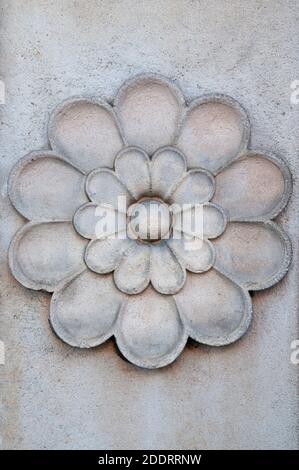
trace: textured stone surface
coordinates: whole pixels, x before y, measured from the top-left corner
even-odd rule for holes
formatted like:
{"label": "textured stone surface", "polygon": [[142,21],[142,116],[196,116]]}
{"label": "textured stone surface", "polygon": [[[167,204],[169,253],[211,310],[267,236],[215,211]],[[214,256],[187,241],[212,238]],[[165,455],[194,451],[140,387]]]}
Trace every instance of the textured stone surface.
{"label": "textured stone surface", "polygon": [[[265,2],[233,3],[206,2],[181,1],[165,2],[166,8],[162,13],[157,2],[105,2],[86,5],[79,2],[52,3],[36,1],[33,8],[17,6],[17,2],[5,2],[5,23],[3,44],[7,52],[4,64],[8,93],[3,119],[3,185],[2,288],[3,330],[9,339],[4,379],[15,383],[13,391],[5,386],[5,417],[7,424],[4,438],[6,447],[85,447],[161,447],[288,448],[296,446],[296,370],[289,360],[290,344],[296,330],[296,270],[294,264],[287,278],[275,289],[254,295],[255,317],[249,334],[240,342],[217,351],[204,347],[189,346],[185,354],[172,366],[159,372],[142,372],[113,355],[109,343],[92,352],[78,352],[62,344],[51,335],[47,324],[48,294],[27,292],[12,280],[6,265],[7,246],[13,234],[24,223],[8,204],[5,181],[13,163],[30,150],[47,146],[44,126],[49,111],[61,100],[73,94],[92,93],[98,88],[99,94],[110,101],[121,83],[135,73],[153,71],[172,77],[185,91],[189,100],[205,92],[220,90],[239,99],[249,112],[253,123],[252,146],[264,152],[271,148],[287,158],[292,170],[296,172],[294,128],[298,110],[289,103],[289,84],[296,59],[291,37],[295,37],[295,2],[279,2],[275,11]],[[296,234],[296,208],[294,199],[279,220],[292,236]],[[271,23],[278,31],[274,39],[263,23]],[[128,322],[138,307],[132,305],[128,311]],[[76,407],[70,392],[77,384]],[[134,17],[128,10],[128,4],[134,4]],[[179,327],[173,330],[174,338],[179,334]],[[71,55],[62,54],[69,46]],[[292,237],[296,255],[296,238]]]}

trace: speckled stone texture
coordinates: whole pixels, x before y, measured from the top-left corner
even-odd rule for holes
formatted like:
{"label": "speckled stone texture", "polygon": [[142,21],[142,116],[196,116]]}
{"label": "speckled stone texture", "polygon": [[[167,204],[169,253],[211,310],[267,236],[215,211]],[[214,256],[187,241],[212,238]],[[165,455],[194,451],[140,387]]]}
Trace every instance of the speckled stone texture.
{"label": "speckled stone texture", "polygon": [[[1,107],[1,313],[0,336],[6,347],[6,366],[0,366],[2,393],[2,439],[4,448],[85,448],[145,448],[196,449],[297,448],[297,368],[290,363],[291,341],[297,338],[298,232],[297,172],[298,140],[295,132],[299,107],[290,103],[291,85],[298,62],[296,55],[296,1],[275,1],[275,7],[267,1],[195,1],[173,0],[157,1],[77,1],[53,2],[38,0],[22,3],[14,1],[3,2],[1,44],[3,53],[1,71],[6,87],[6,105]],[[57,104],[73,95],[90,95],[111,102],[122,82],[135,75],[149,72],[158,73],[169,77],[182,89],[188,102],[207,92],[221,92],[234,97],[243,104],[250,116],[252,128],[251,147],[267,154],[271,150],[285,157],[294,176],[293,196],[288,207],[277,220],[292,238],[294,260],[288,275],[273,289],[255,293],[253,298],[254,316],[250,330],[244,338],[233,345],[217,348],[188,344],[184,352],[174,364],[157,371],[139,369],[121,358],[110,340],[95,350],[77,350],[55,338],[48,323],[49,294],[25,289],[12,278],[7,265],[7,251],[11,238],[24,221],[11,206],[7,194],[7,177],[13,165],[25,154],[35,148],[48,148],[46,129],[49,113]],[[223,187],[231,183],[224,176]]]}

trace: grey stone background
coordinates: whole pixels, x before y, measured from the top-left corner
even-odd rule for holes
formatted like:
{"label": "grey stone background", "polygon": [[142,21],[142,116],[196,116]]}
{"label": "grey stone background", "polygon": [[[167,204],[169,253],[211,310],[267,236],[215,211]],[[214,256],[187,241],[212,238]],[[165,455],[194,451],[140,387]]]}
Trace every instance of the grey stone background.
{"label": "grey stone background", "polygon": [[[290,363],[291,341],[299,337],[297,325],[298,295],[298,146],[298,106],[290,104],[291,82],[299,78],[298,35],[299,0],[101,0],[78,1],[72,0],[1,0],[1,74],[6,86],[6,105],[1,107],[1,210],[0,214],[1,270],[1,313],[0,336],[6,346],[6,364],[1,366],[1,418],[3,447],[7,449],[104,448],[234,449],[293,449],[297,447],[298,399],[298,367]],[[50,295],[25,289],[14,280],[7,267],[7,248],[14,233],[24,222],[8,202],[6,182],[11,166],[27,152],[47,146],[46,129],[48,114],[57,103],[75,94],[96,95],[111,100],[124,80],[140,72],[159,72],[175,80],[189,100],[205,92],[223,92],[239,100],[249,112],[252,124],[252,148],[275,151],[287,159],[294,176],[294,193],[287,210],[278,219],[293,239],[294,261],[286,278],[274,288],[254,294],[254,321],[247,335],[236,344],[218,349],[190,344],[176,362],[167,368],[154,371],[138,369],[118,356],[111,341],[94,350],[82,351],[71,348],[55,337],[47,323]]]}

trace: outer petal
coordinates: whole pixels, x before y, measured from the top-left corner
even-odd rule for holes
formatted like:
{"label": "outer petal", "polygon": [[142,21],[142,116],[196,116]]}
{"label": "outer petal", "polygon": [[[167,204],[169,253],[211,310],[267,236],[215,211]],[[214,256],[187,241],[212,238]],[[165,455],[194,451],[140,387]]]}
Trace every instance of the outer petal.
{"label": "outer petal", "polygon": [[109,238],[104,239],[91,241],[88,245],[86,249],[85,256],[85,261],[87,265],[91,270],[101,274],[112,272],[119,264],[126,251],[132,246],[135,242],[129,239]]}
{"label": "outer petal", "polygon": [[79,234],[88,239],[103,238],[114,235],[119,238],[125,238],[126,228],[126,213],[117,211],[114,208],[107,205],[100,205],[96,203],[86,203],[77,210],[73,218],[73,223],[76,230]]}
{"label": "outer petal", "polygon": [[247,147],[250,134],[250,127],[249,120],[246,113],[239,103],[228,96],[217,94],[206,95],[192,102],[187,110],[180,129],[176,142],[178,146],[185,154],[187,159],[188,167],[202,167],[214,173],[216,173],[230,161],[240,155]]}
{"label": "outer petal", "polygon": [[240,338],[247,330],[250,324],[252,314],[251,301],[249,294],[237,284],[214,269],[212,269],[200,275],[190,274],[184,287],[175,297],[180,313],[189,335],[195,340],[201,343],[213,346],[222,346],[233,342]]}
{"label": "outer petal", "polygon": [[129,297],[126,304],[123,304],[117,324],[116,342],[123,355],[131,362],[141,367],[148,368],[156,368],[165,366],[174,361],[184,348],[187,338],[186,334],[174,301],[173,297],[169,296],[163,296],[155,292],[155,290],[150,287],[139,296]]}
{"label": "outer petal", "polygon": [[129,294],[136,294],[142,292],[148,285],[150,281],[150,247],[145,244],[140,244],[135,242],[131,250],[127,251],[114,272],[114,280],[118,288],[123,292]]}
{"label": "outer petal", "polygon": [[153,195],[159,196],[165,200],[169,197],[181,181],[185,174],[187,167],[184,155],[179,151],[173,147],[164,147],[160,149],[154,154],[152,159],[151,174],[152,191]]}
{"label": "outer petal", "polygon": [[115,101],[115,105],[117,113],[124,131],[125,138],[128,144],[138,146],[142,148],[151,155],[155,150],[164,145],[168,145],[173,142],[181,117],[184,106],[184,99],[179,89],[172,83],[168,80],[158,75],[140,75],[126,82],[120,89]]}
{"label": "outer petal", "polygon": [[212,244],[208,240],[204,240],[196,238],[185,238],[177,239],[173,238],[167,241],[168,245],[175,254],[177,258],[180,262],[183,267],[192,272],[196,273],[200,273],[209,270],[213,266],[215,259],[215,251]]}
{"label": "outer petal", "polygon": [[151,246],[151,256],[150,277],[152,285],[157,291],[163,294],[173,294],[179,291],[185,283],[186,277],[186,272],[178,260],[169,248],[166,243],[156,245]]}
{"label": "outer petal", "polygon": [[245,220],[243,221],[270,219],[276,217],[280,211],[284,208],[291,194],[291,175],[287,166],[283,160],[273,155],[264,155],[256,152],[245,155],[232,163],[220,173],[216,176],[216,190],[213,200],[225,208],[229,215],[229,220]]}
{"label": "outer petal", "polygon": [[199,204],[210,200],[214,193],[215,188],[214,183],[214,179],[212,175],[207,171],[199,169],[195,169],[187,172],[187,173],[173,193],[171,194],[170,199],[171,203],[180,204],[180,205],[187,204]]}
{"label": "outer petal", "polygon": [[71,220],[74,212],[78,206],[87,201],[84,187],[85,183],[85,178],[81,172],[62,158],[49,150],[42,150],[37,152],[33,152],[27,155],[17,162],[10,175],[8,187],[8,191],[11,202],[20,213],[28,219],[35,220],[41,219],[46,220]]}
{"label": "outer petal", "polygon": [[134,147],[129,147],[124,149],[116,156],[115,163],[115,171],[119,179],[120,179],[131,194],[136,200],[141,196],[146,194],[150,194],[151,185],[150,180],[150,161],[148,155],[141,149]]}
{"label": "outer petal", "polygon": [[121,306],[122,300],[122,294],[116,289],[111,276],[98,276],[90,271],[86,270],[73,278],[55,291],[52,297],[50,309],[50,321],[53,328],[57,335],[65,342],[73,346],[83,348],[89,348],[99,345],[108,339],[114,333],[114,324]]}
{"label": "outer petal", "polygon": [[214,245],[216,252],[216,257],[215,266],[233,278],[239,284],[250,290],[259,290],[265,288],[270,287],[279,281],[287,272],[291,259],[292,254],[290,241],[284,231],[273,222],[245,223],[237,222],[235,223],[229,223],[225,232],[219,239],[215,240]]}
{"label": "outer petal", "polygon": [[49,140],[53,150],[65,156],[76,166],[87,172],[99,167],[112,167],[116,153],[123,147],[123,140],[118,122],[111,106],[106,103],[99,100],[77,97],[68,100],[64,102],[55,109],[50,118],[48,129]]}
{"label": "outer petal", "polygon": [[98,204],[105,204],[122,212],[126,212],[126,206],[135,201],[133,198],[125,187],[118,178],[114,172],[108,169],[103,168],[92,171],[88,176],[86,180],[86,191],[90,199]]}
{"label": "outer petal", "polygon": [[45,290],[50,292],[54,291],[61,282],[85,268],[84,259],[84,251],[86,243],[74,230],[72,224],[68,222],[42,222],[40,223],[28,223],[17,232],[11,243],[9,250],[9,262],[12,273],[17,280],[26,287],[36,290]]}

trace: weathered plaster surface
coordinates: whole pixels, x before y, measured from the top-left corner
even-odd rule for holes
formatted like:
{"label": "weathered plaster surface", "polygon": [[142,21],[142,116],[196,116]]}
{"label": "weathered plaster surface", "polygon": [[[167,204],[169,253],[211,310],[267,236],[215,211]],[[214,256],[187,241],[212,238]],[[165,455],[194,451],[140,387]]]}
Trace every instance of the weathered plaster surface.
{"label": "weathered plaster surface", "polygon": [[273,289],[254,294],[254,319],[249,333],[238,343],[217,349],[191,344],[173,365],[157,371],[140,370],[116,355],[111,341],[95,350],[81,351],[65,345],[50,332],[48,321],[49,295],[22,288],[12,277],[7,266],[7,249],[14,232],[25,223],[8,202],[6,183],[12,165],[33,148],[47,147],[46,124],[49,113],[55,105],[72,95],[95,94],[109,101],[124,80],[141,72],[157,72],[170,77],[183,89],[188,101],[205,92],[222,92],[237,98],[248,110],[252,124],[252,147],[265,151],[273,150],[286,158],[295,178],[293,196],[287,209],[278,220],[291,236],[296,260],[298,245],[298,210],[296,177],[298,173],[298,141],[296,132],[299,107],[290,104],[290,87],[298,62],[296,55],[297,15],[296,1],[179,1],[175,0],[155,1],[34,1],[30,2],[2,1],[2,61],[1,72],[6,84],[6,106],[1,109],[1,338],[6,344],[6,366],[0,366],[3,406],[3,448],[296,448],[297,400],[297,369],[290,363],[291,341],[297,337],[297,304],[298,268],[295,260],[286,279]]}

